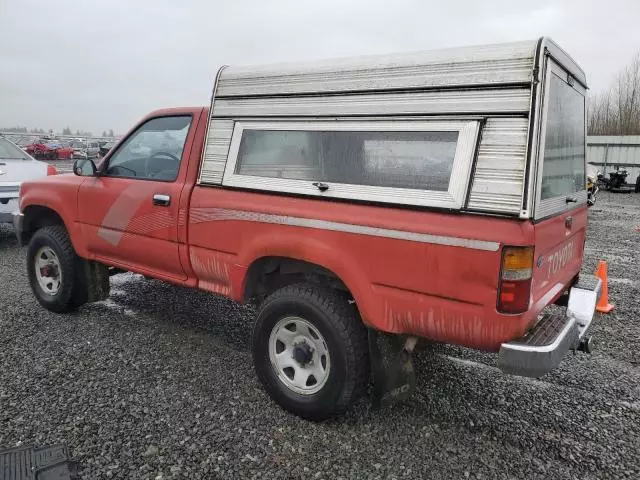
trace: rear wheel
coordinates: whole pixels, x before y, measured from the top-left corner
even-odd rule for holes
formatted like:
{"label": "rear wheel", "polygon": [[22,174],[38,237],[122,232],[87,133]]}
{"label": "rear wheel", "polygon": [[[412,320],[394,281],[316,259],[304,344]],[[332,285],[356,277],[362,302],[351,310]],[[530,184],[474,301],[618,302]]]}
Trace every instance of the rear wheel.
{"label": "rear wheel", "polygon": [[365,390],[369,380],[369,365],[366,330],[354,305],[349,304],[347,296],[336,291],[308,284],[298,284],[284,287],[267,298],[260,307],[253,334],[253,358],[257,375],[271,397],[283,408],[304,418],[315,420],[320,420],[343,413]]}
{"label": "rear wheel", "polygon": [[31,288],[40,304],[48,310],[58,313],[68,312],[82,304],[85,296],[81,294],[83,290],[78,278],[80,259],[75,252],[65,228],[60,225],[43,227],[35,233],[29,243],[27,254],[27,272]]}

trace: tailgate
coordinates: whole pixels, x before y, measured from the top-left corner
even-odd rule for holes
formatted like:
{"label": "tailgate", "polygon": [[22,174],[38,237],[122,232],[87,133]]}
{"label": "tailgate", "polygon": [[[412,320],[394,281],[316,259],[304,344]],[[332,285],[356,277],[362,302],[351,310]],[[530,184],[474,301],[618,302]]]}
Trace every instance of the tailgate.
{"label": "tailgate", "polygon": [[549,303],[569,287],[571,281],[579,274],[582,263],[587,220],[587,208],[584,206],[550,218],[535,224],[535,262],[532,287],[532,295],[535,303],[546,296],[545,301]]}

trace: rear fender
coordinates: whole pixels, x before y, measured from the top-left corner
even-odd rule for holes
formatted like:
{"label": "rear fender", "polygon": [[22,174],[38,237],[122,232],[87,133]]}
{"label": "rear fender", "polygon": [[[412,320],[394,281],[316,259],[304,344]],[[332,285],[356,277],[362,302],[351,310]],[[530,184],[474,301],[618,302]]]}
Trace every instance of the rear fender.
{"label": "rear fender", "polygon": [[302,237],[298,232],[290,234],[280,232],[277,236],[271,235],[259,235],[251,239],[239,253],[238,260],[244,267],[245,274],[241,280],[242,286],[236,291],[243,292],[247,281],[247,272],[252,263],[262,258],[272,256],[289,258],[303,261],[320,266],[332,272],[345,284],[355,301],[364,322],[375,327],[372,322],[375,317],[375,305],[369,303],[371,285],[361,267],[351,258],[346,257],[343,251],[311,236]]}

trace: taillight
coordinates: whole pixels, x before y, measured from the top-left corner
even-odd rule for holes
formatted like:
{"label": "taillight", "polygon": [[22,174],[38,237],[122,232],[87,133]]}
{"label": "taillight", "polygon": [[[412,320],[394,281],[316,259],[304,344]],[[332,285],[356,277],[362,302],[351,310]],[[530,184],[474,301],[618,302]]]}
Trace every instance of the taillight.
{"label": "taillight", "polygon": [[533,247],[504,247],[502,254],[502,261],[497,306],[498,311],[503,313],[514,314],[521,313],[527,311],[529,307],[532,274],[533,268],[534,251]]}
{"label": "taillight", "polygon": [[48,165],[47,168],[47,175],[57,175],[57,171],[55,167],[51,165]]}

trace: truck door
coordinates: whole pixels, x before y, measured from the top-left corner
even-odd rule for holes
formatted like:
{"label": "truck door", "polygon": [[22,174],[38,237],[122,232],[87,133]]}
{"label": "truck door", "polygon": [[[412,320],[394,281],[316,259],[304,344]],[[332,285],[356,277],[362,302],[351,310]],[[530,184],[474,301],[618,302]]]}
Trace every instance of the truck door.
{"label": "truck door", "polygon": [[187,141],[193,118],[190,114],[154,117],[145,121],[110,155],[100,167],[98,176],[89,178],[81,185],[78,198],[78,219],[84,234],[90,254],[98,261],[170,280],[184,280],[186,276],[181,264],[178,251],[179,199],[185,180],[187,160],[191,141]]}
{"label": "truck door", "polygon": [[565,69],[549,58],[545,82],[545,98],[542,136],[540,142],[540,157],[537,181],[535,224],[535,263],[533,281],[533,291],[534,301],[544,298],[548,301],[561,290],[579,273],[582,262],[587,220],[587,199],[585,169],[585,89]]}

